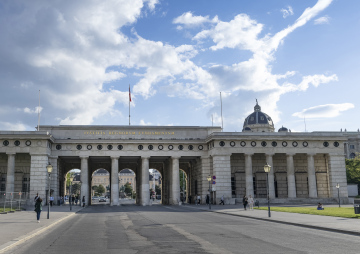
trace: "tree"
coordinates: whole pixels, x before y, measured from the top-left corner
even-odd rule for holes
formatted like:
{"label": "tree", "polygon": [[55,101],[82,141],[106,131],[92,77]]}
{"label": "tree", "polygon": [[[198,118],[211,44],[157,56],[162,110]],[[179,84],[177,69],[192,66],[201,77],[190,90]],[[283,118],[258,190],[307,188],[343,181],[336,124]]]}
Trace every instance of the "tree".
{"label": "tree", "polygon": [[353,159],[347,159],[345,160],[346,166],[347,183],[354,183],[359,185],[360,183],[360,156],[359,154]]}
{"label": "tree", "polygon": [[124,192],[125,192],[127,196],[131,196],[133,191],[133,189],[130,183],[128,182],[124,185],[125,189]]}
{"label": "tree", "polygon": [[78,183],[74,183],[72,186],[72,194],[79,195],[81,190],[81,184]]}
{"label": "tree", "polygon": [[95,190],[95,195],[100,196],[102,196],[103,193],[105,193],[105,189],[103,185],[100,184]]}

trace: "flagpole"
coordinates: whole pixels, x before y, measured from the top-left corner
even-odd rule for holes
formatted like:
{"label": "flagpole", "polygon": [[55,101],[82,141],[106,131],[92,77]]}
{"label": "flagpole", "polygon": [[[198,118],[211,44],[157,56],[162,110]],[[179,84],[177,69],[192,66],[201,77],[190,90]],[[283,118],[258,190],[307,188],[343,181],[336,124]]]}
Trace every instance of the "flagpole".
{"label": "flagpole", "polygon": [[130,83],[129,86],[129,127],[130,125],[130,106],[131,98],[130,87]]}
{"label": "flagpole", "polygon": [[40,89],[39,91],[39,99],[38,114],[38,122],[37,131],[39,131],[40,119]]}
{"label": "flagpole", "polygon": [[223,130],[223,122],[222,109],[222,96],[220,91],[221,108],[221,118],[222,128],[222,132]]}

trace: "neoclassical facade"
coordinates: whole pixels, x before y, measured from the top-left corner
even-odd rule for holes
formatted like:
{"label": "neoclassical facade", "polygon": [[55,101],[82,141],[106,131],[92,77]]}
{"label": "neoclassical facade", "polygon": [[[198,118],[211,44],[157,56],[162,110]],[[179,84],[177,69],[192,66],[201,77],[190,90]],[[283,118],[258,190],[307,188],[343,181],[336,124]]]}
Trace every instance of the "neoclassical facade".
{"label": "neoclassical facade", "polygon": [[301,200],[313,201],[320,200],[334,200],[339,195],[335,185],[340,184],[340,196],[345,202],[348,198],[345,165],[346,148],[350,137],[344,132],[293,132],[283,127],[276,132],[271,118],[261,111],[260,105],[256,104],[254,112],[244,121],[243,132],[222,132],[221,127],[165,126],[41,126],[39,131],[0,131],[0,177],[3,191],[28,193],[29,203],[37,192],[42,196],[46,196],[49,182],[46,167],[49,163],[53,166],[50,183],[53,196],[63,196],[65,192],[64,187],[65,176],[71,169],[81,169],[81,196],[85,196],[87,204],[90,204],[92,173],[101,168],[110,171],[111,205],[119,205],[119,172],[124,169],[130,169],[135,172],[136,180],[137,205],[150,205],[149,184],[149,168],[160,171],[162,182],[162,204],[178,204],[180,200],[179,170],[186,172],[187,184],[187,196],[193,198],[199,194],[204,202],[209,189],[208,175],[212,176],[214,181],[211,194],[215,203],[224,195],[227,203],[235,204],[236,199],[240,200],[245,195],[251,195],[257,199],[266,198],[267,190],[266,174],[263,167],[267,162],[271,167],[268,177],[269,181],[269,195],[272,200],[294,201]]}

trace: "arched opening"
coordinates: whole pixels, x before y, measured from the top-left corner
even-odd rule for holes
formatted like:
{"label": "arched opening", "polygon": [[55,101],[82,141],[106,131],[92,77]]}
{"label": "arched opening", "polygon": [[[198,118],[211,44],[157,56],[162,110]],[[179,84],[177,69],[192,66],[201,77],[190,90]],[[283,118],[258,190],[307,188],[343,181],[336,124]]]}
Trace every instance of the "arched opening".
{"label": "arched opening", "polygon": [[152,204],[161,204],[162,202],[162,178],[161,174],[158,170],[154,169],[149,169],[149,178],[150,198],[152,202]]}
{"label": "arched opening", "polygon": [[65,173],[63,180],[61,195],[60,196],[57,201],[53,200],[58,203],[56,204],[63,205],[81,205],[80,197],[81,193],[80,169],[72,169]]}
{"label": "arched opening", "polygon": [[188,183],[188,179],[186,171],[180,168],[179,172],[180,186],[180,201],[183,203],[189,202],[188,195],[189,192],[188,191],[189,188]]}
{"label": "arched opening", "polygon": [[110,202],[110,173],[106,169],[100,168],[95,170],[92,174],[91,181],[91,189],[90,187],[91,195],[91,203],[92,205],[105,204],[109,204]]}
{"label": "arched opening", "polygon": [[135,204],[136,200],[137,189],[136,176],[135,172],[132,170],[127,168],[122,170],[118,173],[119,189],[119,204]]}

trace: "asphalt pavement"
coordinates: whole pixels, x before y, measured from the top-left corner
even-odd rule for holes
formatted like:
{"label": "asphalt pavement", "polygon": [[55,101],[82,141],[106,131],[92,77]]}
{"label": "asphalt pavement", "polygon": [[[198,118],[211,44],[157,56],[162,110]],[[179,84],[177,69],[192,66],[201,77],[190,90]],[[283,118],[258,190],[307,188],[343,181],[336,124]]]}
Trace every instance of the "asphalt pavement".
{"label": "asphalt pavement", "polygon": [[[45,232],[49,232],[53,229],[60,226],[64,227],[69,223],[75,223],[76,213],[84,215],[88,213],[91,214],[96,214],[97,218],[99,213],[104,213],[104,217],[109,216],[113,220],[110,224],[116,225],[117,224],[126,229],[130,222],[135,224],[135,221],[140,222],[139,229],[142,224],[149,224],[153,227],[158,227],[160,219],[155,217],[149,221],[145,221],[139,214],[143,211],[157,211],[158,216],[160,211],[165,219],[165,214],[164,210],[170,212],[175,211],[184,218],[177,217],[179,221],[194,220],[190,218],[191,213],[197,214],[201,213],[203,217],[217,216],[230,215],[235,218],[243,218],[247,221],[251,220],[255,225],[257,221],[276,223],[284,225],[287,224],[294,226],[325,230],[330,232],[350,234],[356,236],[360,235],[360,220],[326,216],[278,212],[272,211],[269,219],[268,212],[263,210],[245,210],[239,206],[229,205],[222,206],[218,205],[213,205],[210,211],[207,205],[162,206],[154,204],[152,207],[141,207],[133,205],[125,204],[119,207],[112,207],[105,205],[87,207],[84,209],[79,206],[73,206],[71,212],[69,205],[63,206],[52,206],[50,212],[50,219],[47,219],[47,206],[43,206],[43,211],[41,215],[40,223],[37,223],[35,212],[31,210],[0,215],[0,223],[1,227],[0,236],[0,253],[11,253],[11,250],[20,245],[30,242],[31,239],[46,235]],[[185,232],[183,228],[176,228],[169,218],[166,228],[168,231],[163,235],[164,239],[175,232],[196,242],[201,243],[203,239],[197,239],[196,235]],[[89,224],[89,230],[95,226],[91,224],[94,219],[87,218],[82,224]],[[201,246],[204,253],[212,253],[205,246]],[[140,239],[142,235],[134,234],[135,240]],[[102,227],[102,223],[106,223],[105,219],[97,226]],[[120,214],[122,215],[117,219],[114,218]],[[119,238],[114,236],[114,241]],[[159,234],[159,228],[155,231]],[[137,249],[140,246],[134,245]]]}

